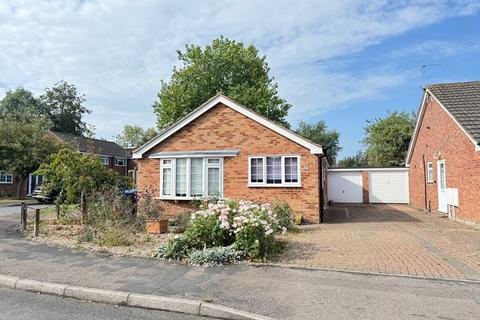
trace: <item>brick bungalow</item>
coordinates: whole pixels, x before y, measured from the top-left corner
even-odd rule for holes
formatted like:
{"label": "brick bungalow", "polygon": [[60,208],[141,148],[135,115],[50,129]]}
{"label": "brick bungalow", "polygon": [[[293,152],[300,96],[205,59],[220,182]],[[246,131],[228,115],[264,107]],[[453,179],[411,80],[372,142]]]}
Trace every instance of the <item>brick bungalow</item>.
{"label": "brick bungalow", "polygon": [[217,195],[224,198],[271,202],[283,200],[288,202],[295,211],[303,213],[305,218],[311,222],[321,222],[322,201],[326,198],[325,188],[327,163],[323,153],[322,147],[263,117],[240,105],[226,96],[219,94],[210,99],[185,117],[163,131],[155,138],[133,151],[133,157],[137,163],[137,188],[139,192],[149,192],[160,202],[168,216],[191,208],[191,200],[201,197]]}
{"label": "brick bungalow", "polygon": [[[67,143],[80,152],[85,153],[93,153],[99,156],[102,163],[122,175],[133,174],[133,163],[129,161],[130,151],[113,142],[109,141],[78,136],[62,132],[50,131],[49,133],[53,139],[57,140],[61,143]],[[19,180],[17,176],[4,172],[0,170],[0,196],[15,196]],[[42,183],[42,177],[30,174],[21,191],[21,196],[30,195],[38,184]]]}
{"label": "brick bungalow", "polygon": [[412,205],[431,211],[436,211],[449,214],[451,218],[474,224],[480,224],[480,81],[429,85],[425,89],[414,133],[407,156],[407,166],[409,167],[410,199]]}

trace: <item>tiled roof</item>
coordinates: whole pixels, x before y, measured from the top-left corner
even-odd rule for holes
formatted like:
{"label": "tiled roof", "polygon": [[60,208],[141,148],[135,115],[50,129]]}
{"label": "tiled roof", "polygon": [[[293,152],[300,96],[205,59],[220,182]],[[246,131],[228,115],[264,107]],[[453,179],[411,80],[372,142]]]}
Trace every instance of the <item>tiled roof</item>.
{"label": "tiled roof", "polygon": [[78,136],[67,133],[61,132],[53,131],[51,132],[65,142],[70,144],[80,152],[89,152],[93,148],[95,154],[112,156],[123,157],[129,156],[130,152],[116,143],[109,141]]}
{"label": "tiled roof", "polygon": [[472,81],[470,82],[464,82],[440,84],[428,85],[426,88],[450,113],[455,119],[474,140],[478,143],[480,142],[480,81]]}

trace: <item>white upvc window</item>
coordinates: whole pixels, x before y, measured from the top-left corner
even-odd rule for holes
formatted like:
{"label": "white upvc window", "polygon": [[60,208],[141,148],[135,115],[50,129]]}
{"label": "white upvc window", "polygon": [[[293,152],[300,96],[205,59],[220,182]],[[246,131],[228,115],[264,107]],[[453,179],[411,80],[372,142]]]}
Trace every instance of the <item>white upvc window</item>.
{"label": "white upvc window", "polygon": [[126,166],[126,158],[124,157],[115,157],[115,165],[118,166]]}
{"label": "white upvc window", "polygon": [[182,199],[189,200],[206,196],[223,196],[223,158],[200,158],[196,157],[188,158],[181,158],[161,159],[160,168],[160,183],[161,187],[160,198],[165,199]]}
{"label": "white upvc window", "polygon": [[427,165],[427,183],[432,183],[434,182],[433,173],[433,164],[432,162],[428,162]]}
{"label": "white upvc window", "polygon": [[110,163],[110,157],[107,155],[99,155],[100,162],[104,165],[108,166]]}
{"label": "white upvc window", "polygon": [[12,184],[13,182],[13,174],[5,173],[4,172],[0,172],[0,184]]}
{"label": "white upvc window", "polygon": [[269,156],[255,156],[249,157],[248,172],[248,187],[301,187],[301,179],[300,175],[301,169],[300,160],[300,156],[296,155],[273,155]]}

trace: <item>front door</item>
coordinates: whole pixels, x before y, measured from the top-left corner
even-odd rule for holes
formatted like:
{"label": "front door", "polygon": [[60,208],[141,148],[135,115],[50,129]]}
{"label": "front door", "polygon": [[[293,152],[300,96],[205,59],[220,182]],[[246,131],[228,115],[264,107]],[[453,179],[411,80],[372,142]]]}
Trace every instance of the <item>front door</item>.
{"label": "front door", "polygon": [[27,196],[31,196],[33,193],[36,187],[36,186],[41,184],[43,180],[43,176],[39,176],[31,174],[29,174],[28,182],[27,195]]}
{"label": "front door", "polygon": [[448,212],[447,203],[446,180],[446,169],[445,160],[438,160],[437,163],[437,174],[438,196],[438,211],[441,212],[446,213]]}

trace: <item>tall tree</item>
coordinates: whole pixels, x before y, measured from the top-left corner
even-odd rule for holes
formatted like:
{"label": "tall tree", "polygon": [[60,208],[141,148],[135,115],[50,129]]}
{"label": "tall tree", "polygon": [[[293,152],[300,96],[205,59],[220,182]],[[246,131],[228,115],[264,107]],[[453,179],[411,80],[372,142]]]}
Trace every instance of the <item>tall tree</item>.
{"label": "tall tree", "polygon": [[157,126],[161,129],[175,122],[219,92],[222,92],[229,97],[274,121],[288,127],[286,117],[290,106],[286,101],[278,96],[278,85],[269,74],[270,69],[266,61],[266,56],[260,57],[258,51],[253,45],[246,47],[242,43],[220,37],[204,48],[196,45],[187,45],[185,51],[177,51],[178,59],[182,65],[178,68],[174,67],[172,76],[169,82],[162,81],[158,99],[154,104],[154,110],[157,115]]}
{"label": "tall tree", "polygon": [[137,147],[145,143],[157,135],[155,128],[150,128],[144,129],[138,126],[130,125],[125,125],[123,129],[122,133],[116,136],[116,143],[124,147]]}
{"label": "tall tree", "polygon": [[416,118],[414,113],[398,112],[391,112],[384,118],[378,118],[372,121],[367,121],[367,125],[364,129],[365,137],[362,141],[367,148],[368,165],[379,166],[398,166],[404,164],[410,141],[415,125]]}
{"label": "tall tree", "polygon": [[314,124],[309,124],[303,121],[300,121],[298,129],[296,130],[298,134],[322,146],[326,152],[327,159],[331,165],[335,163],[338,152],[342,149],[339,145],[340,134],[336,129],[329,130],[327,125],[326,125],[325,121],[319,121]]}
{"label": "tall tree", "polygon": [[81,135],[85,133],[87,129],[86,124],[83,120],[84,115],[91,112],[84,105],[86,100],[84,95],[79,93],[74,85],[71,85],[64,81],[60,81],[51,88],[45,89],[45,93],[40,96],[40,101],[44,106],[53,124],[53,130],[70,133],[77,135]]}
{"label": "tall tree", "polygon": [[27,121],[33,117],[41,116],[45,114],[45,110],[40,102],[30,91],[20,87],[14,90],[8,90],[4,98],[0,102],[0,119],[8,119],[20,121]]}
{"label": "tall tree", "polygon": [[345,157],[345,158],[338,161],[337,167],[343,168],[360,167],[368,166],[368,161],[367,157],[365,153],[361,151],[357,151],[357,153],[353,156]]}
{"label": "tall tree", "polygon": [[16,195],[19,197],[25,181],[29,174],[35,171],[41,164],[49,161],[50,155],[58,151],[61,146],[48,135],[49,122],[41,118],[34,118],[27,122],[8,120],[0,120],[0,168],[5,171],[17,175],[19,178]]}

